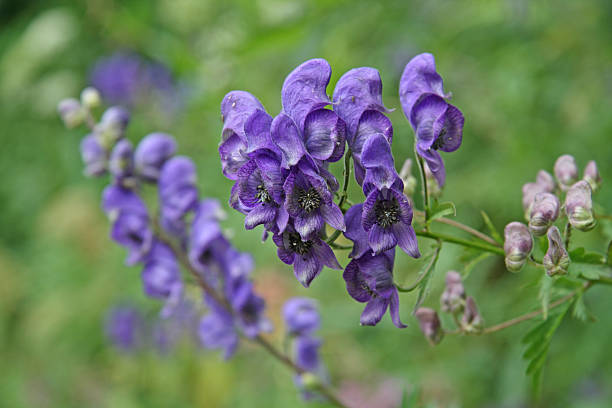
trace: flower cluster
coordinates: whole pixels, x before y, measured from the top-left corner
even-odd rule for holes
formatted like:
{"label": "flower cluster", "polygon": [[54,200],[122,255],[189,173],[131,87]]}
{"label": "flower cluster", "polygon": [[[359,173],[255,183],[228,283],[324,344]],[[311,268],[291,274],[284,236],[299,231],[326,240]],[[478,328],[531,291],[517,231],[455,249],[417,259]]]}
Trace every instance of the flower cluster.
{"label": "flower cluster", "polygon": [[[196,325],[201,343],[206,347],[223,349],[226,357],[231,356],[238,344],[239,333],[250,339],[271,328],[271,324],[264,316],[265,301],[255,293],[249,275],[253,266],[250,255],[237,251],[222,233],[219,222],[223,213],[215,200],[201,199],[196,184],[196,168],[190,158],[176,155],[177,143],[169,134],[153,133],[145,136],[135,148],[125,136],[130,114],[121,107],[112,107],[106,110],[98,123],[94,122],[91,110],[93,97],[89,88],[80,101],[70,100],[60,102],[59,112],[66,124],[72,126],[86,120],[92,132],[83,139],[81,146],[86,175],[99,176],[110,173],[112,181],[102,194],[102,207],[112,224],[110,238],[128,250],[126,264],[142,264],[141,276],[145,295],[165,302],[160,315],[162,319],[177,318],[187,301],[180,265],[192,271],[204,290],[204,302],[210,312]],[[146,183],[157,186],[157,214],[151,214],[141,194]],[[115,318],[115,338],[127,338],[129,324],[120,323],[130,320]],[[158,330],[156,336],[167,343],[168,335]]]}
{"label": "flower cluster", "polygon": [[[600,186],[601,180],[595,161],[590,161],[585,168],[582,180],[578,180],[578,169],[574,157],[570,155],[562,155],[556,161],[554,167],[554,177],[544,170],[539,170],[535,182],[526,183],[522,189],[523,197],[522,202],[528,226],[519,222],[512,222],[505,227],[505,241],[504,245],[506,265],[511,272],[519,272],[530,256],[533,248],[533,236],[537,237],[546,235],[548,242],[548,249],[543,259],[543,265],[549,275],[566,274],[570,261],[566,244],[569,240],[570,229],[574,228],[581,231],[590,231],[596,224],[592,209],[592,193]],[[566,236],[564,240],[558,227],[553,224],[564,215],[567,219]],[[565,214],[560,210],[565,209]]]}

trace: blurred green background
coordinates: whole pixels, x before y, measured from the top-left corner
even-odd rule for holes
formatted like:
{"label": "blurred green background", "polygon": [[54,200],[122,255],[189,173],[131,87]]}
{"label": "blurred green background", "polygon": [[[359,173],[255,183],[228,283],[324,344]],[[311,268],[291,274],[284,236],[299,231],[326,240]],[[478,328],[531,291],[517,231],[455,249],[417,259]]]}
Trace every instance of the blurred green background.
{"label": "blurred green background", "polygon": [[[52,1],[3,0],[0,9],[0,407],[303,407],[288,371],[256,348],[245,346],[229,364],[216,353],[197,349],[187,342],[164,356],[150,350],[124,355],[113,348],[103,334],[105,313],[118,302],[131,301],[152,315],[160,306],[142,294],[138,269],[123,266],[124,251],[109,241],[107,221],[98,207],[104,181],[84,179],[78,149],[84,129],[66,131],[54,112],[58,100],[79,94],[97,60],[123,50],[166,64],[180,89],[180,106],[169,115],[147,97],[135,104],[128,136],[135,141],[151,131],[165,131],[177,137],[181,152],[192,156],[199,168],[201,192],[226,202],[231,183],[222,176],[216,149],[220,135],[219,102],[228,90],[241,89],[253,92],[273,115],[280,110],[280,89],[285,76],[302,61],[314,57],[326,58],[334,69],[329,94],[338,78],[351,67],[372,66],[381,71],[385,104],[397,110],[390,115],[395,127],[394,150],[398,167],[412,150],[413,134],[400,109],[397,92],[402,67],[415,53],[433,52],[446,87],[466,116],[463,146],[455,154],[445,156],[448,174],[445,198],[456,202],[459,220],[483,229],[479,211],[484,208],[500,231],[508,221],[522,219],[520,187],[542,169],[550,171],[557,156],[571,152],[582,168],[590,158],[597,161],[605,183],[595,199],[608,213],[612,212],[612,142],[612,2],[605,0],[564,1],[490,0],[459,1],[283,0],[206,1],[200,0]],[[348,297],[340,272],[326,269],[307,291],[295,281],[290,268],[276,260],[273,243],[259,244],[260,230],[244,232],[241,215],[229,210],[225,225],[239,249],[255,253],[257,288],[268,299],[268,313],[278,326],[272,340],[280,343],[279,307],[292,294],[317,298],[323,315],[323,355],[335,385],[367,407],[391,407],[402,387],[420,389],[423,407],[612,407],[612,358],[608,349],[612,331],[612,297],[606,287],[596,287],[587,294],[587,304],[599,321],[590,324],[567,318],[553,340],[545,372],[542,398],[538,404],[531,399],[520,340],[533,321],[486,337],[448,337],[435,349],[427,344],[410,314],[415,295],[402,295],[401,316],[411,327],[398,331],[386,317],[376,329],[358,326],[362,306]],[[502,259],[493,257],[475,266],[465,287],[476,299],[486,322],[492,324],[536,308],[538,271],[527,268],[517,275],[506,273]],[[462,268],[461,248],[445,245],[427,306],[437,307],[445,271]],[[604,224],[589,236],[577,232],[575,240],[601,252],[610,240],[612,228]],[[397,280],[413,280],[420,263],[399,252],[396,269]],[[420,240],[423,252],[430,244]]]}

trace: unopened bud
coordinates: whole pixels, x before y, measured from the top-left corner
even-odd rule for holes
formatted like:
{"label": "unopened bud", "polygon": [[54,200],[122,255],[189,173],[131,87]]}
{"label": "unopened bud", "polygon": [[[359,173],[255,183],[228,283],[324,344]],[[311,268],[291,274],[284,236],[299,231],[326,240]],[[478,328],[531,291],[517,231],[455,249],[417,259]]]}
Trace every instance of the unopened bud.
{"label": "unopened bud", "polygon": [[320,378],[316,375],[312,373],[308,372],[304,372],[304,373],[300,375],[301,385],[305,391],[314,391],[318,389],[322,384]]}
{"label": "unopened bud", "polygon": [[522,202],[523,208],[525,212],[525,216],[528,220],[530,214],[532,205],[536,195],[540,193],[544,193],[548,192],[545,186],[536,182],[531,182],[523,185],[522,190],[523,195]]}
{"label": "unopened bud", "polygon": [[479,312],[476,304],[472,296],[468,296],[466,299],[465,311],[462,320],[462,326],[463,330],[469,333],[475,333],[479,332],[482,328],[483,324],[483,320]]}
{"label": "unopened bud", "polygon": [[573,156],[569,155],[561,155],[557,160],[554,165],[554,173],[558,183],[561,189],[565,192],[570,187],[577,181],[578,177],[578,169]]}
{"label": "unopened bud", "polygon": [[448,271],[445,282],[446,286],[444,291],[441,296],[441,307],[444,312],[453,313],[460,313],[464,307],[465,293],[460,274],[455,271]]}
{"label": "unopened bud", "polygon": [[593,215],[592,208],[591,187],[586,181],[582,180],[573,185],[567,192],[565,202],[566,213],[571,226],[582,231],[589,231],[596,225],[596,221]]}
{"label": "unopened bud", "polygon": [[130,141],[126,139],[121,139],[115,146],[111,154],[109,162],[109,169],[115,180],[125,187],[129,188],[134,186],[135,179],[134,178],[133,151],[133,147]]}
{"label": "unopened bud", "polygon": [[85,113],[79,101],[73,98],[68,98],[59,102],[57,110],[62,120],[67,128],[73,128],[82,124],[85,118]]}
{"label": "unopened bud", "polygon": [[416,178],[412,174],[411,168],[412,166],[412,161],[409,157],[404,163],[399,174],[399,175],[402,180],[404,184],[404,194],[410,198],[414,193],[416,188],[417,182]]}
{"label": "unopened bud", "polygon": [[517,272],[521,270],[532,250],[533,246],[533,240],[530,232],[527,226],[519,222],[512,222],[507,225],[504,230],[505,242],[504,241],[505,261],[507,269],[512,272]]}
{"label": "unopened bud", "polygon": [[547,273],[550,277],[559,274],[563,275],[567,274],[567,269],[570,263],[570,259],[559,230],[555,225],[547,231],[548,243],[548,249],[543,258],[543,263]]}
{"label": "unopened bud", "polygon": [[536,179],[536,183],[544,187],[547,192],[553,192],[555,188],[555,182],[553,177],[551,174],[544,170],[540,170],[537,175]]}
{"label": "unopened bud", "polygon": [[95,177],[105,174],[107,167],[107,152],[100,144],[97,139],[93,134],[88,134],[81,142],[81,154],[85,167],[84,173],[88,176]]}
{"label": "unopened bud", "polygon": [[602,180],[600,175],[595,161],[591,160],[587,164],[584,170],[583,180],[587,181],[591,187],[592,191],[596,191],[600,185]]}
{"label": "unopened bud", "polygon": [[438,344],[442,339],[444,335],[438,315],[436,311],[430,308],[421,307],[415,311],[415,316],[419,322],[420,329],[425,336],[428,341],[433,345]]}
{"label": "unopened bud", "polygon": [[173,137],[164,133],[151,133],[143,138],[137,147],[134,156],[135,165],[139,175],[146,180],[154,182],[158,179],[161,168],[166,161],[176,153],[176,143]]}
{"label": "unopened bud", "polygon": [[560,204],[556,195],[549,193],[538,193],[535,198],[531,207],[529,223],[529,227],[532,233],[536,236],[543,236],[546,232],[551,224],[558,218]]}
{"label": "unopened bud", "polygon": [[82,91],[80,96],[81,102],[83,106],[89,109],[93,109],[99,107],[101,104],[101,97],[97,89],[91,87],[87,87]]}
{"label": "unopened bud", "polygon": [[109,108],[105,111],[95,129],[97,135],[100,139],[101,144],[105,147],[109,149],[113,146],[116,141],[123,138],[125,130],[129,122],[130,116],[128,111],[123,108],[116,106],[114,106]]}

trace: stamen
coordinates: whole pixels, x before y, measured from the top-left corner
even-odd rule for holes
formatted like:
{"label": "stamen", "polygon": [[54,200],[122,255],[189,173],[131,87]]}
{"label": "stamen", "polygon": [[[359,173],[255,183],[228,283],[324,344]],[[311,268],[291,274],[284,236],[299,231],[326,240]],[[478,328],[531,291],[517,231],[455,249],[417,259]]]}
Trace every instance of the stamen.
{"label": "stamen", "polygon": [[298,197],[297,199],[300,206],[307,214],[319,208],[321,203],[321,197],[315,189],[311,187],[309,190],[299,189],[297,193]]}
{"label": "stamen", "polygon": [[302,241],[301,237],[296,233],[290,233],[288,239],[289,237],[289,249],[294,252],[300,255],[304,255],[308,253],[312,247],[313,244],[311,240],[306,241]]}
{"label": "stamen", "polygon": [[386,228],[398,222],[399,222],[400,209],[397,201],[394,197],[390,199],[380,199],[376,202],[374,210],[376,216],[377,224],[383,228]]}
{"label": "stamen", "polygon": [[267,190],[263,184],[261,184],[257,186],[257,190],[256,197],[261,203],[267,203],[271,201],[271,197]]}

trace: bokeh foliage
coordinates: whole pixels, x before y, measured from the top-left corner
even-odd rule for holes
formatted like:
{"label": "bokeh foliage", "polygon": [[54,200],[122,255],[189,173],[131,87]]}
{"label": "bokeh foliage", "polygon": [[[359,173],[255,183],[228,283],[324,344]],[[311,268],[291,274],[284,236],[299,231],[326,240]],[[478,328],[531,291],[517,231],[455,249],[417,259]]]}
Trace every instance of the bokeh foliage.
{"label": "bokeh foliage", "polygon": [[[454,102],[467,116],[462,149],[446,158],[448,176],[445,197],[456,202],[459,220],[484,229],[479,211],[484,208],[500,230],[508,221],[521,219],[520,188],[542,168],[550,171],[557,155],[571,152],[581,166],[595,158],[605,183],[595,200],[612,213],[612,143],[612,3],[605,0],[570,2],[512,0],[498,1],[243,0],[220,2],[193,0],[118,1],[90,0],[82,1],[0,1],[0,317],[0,406],[227,407],[271,407],[302,406],[288,372],[261,352],[246,346],[229,365],[215,355],[184,345],[165,357],[149,351],[125,356],[110,348],[102,333],[104,315],[110,306],[128,299],[154,314],[158,305],[142,295],[138,269],[123,266],[123,251],[108,241],[108,226],[97,204],[104,182],[83,179],[77,146],[84,130],[65,131],[54,111],[60,98],[78,94],[97,58],[124,49],[168,64],[181,87],[185,105],[171,118],[145,102],[137,107],[128,133],[134,141],[154,130],[168,131],[178,139],[181,152],[192,156],[198,166],[202,194],[226,201],[231,183],[222,177],[216,149],[221,126],[218,108],[222,96],[231,89],[245,89],[258,96],[271,114],[280,110],[280,88],[285,75],[300,62],[313,57],[327,58],[333,69],[332,86],[345,71],[356,66],[374,66],[382,72],[384,104],[397,110],[390,115],[395,127],[394,150],[398,168],[412,150],[412,131],[400,111],[397,90],[401,70],[410,57],[421,51],[433,52]],[[240,249],[253,252],[258,265],[255,276],[259,290],[269,299],[269,313],[278,325],[279,305],[292,294],[318,298],[323,314],[324,357],[335,380],[364,383],[365,395],[374,395],[376,384],[386,382],[420,388],[425,406],[481,406],[514,407],[536,405],[530,398],[520,338],[535,322],[484,337],[449,337],[434,349],[425,342],[410,315],[413,297],[402,296],[402,317],[412,325],[402,332],[386,321],[374,329],[357,325],[361,306],[348,298],[339,272],[326,270],[307,291],[275,257],[273,244],[259,244],[260,231],[243,232],[241,215],[228,210],[226,225]],[[612,402],[612,361],[607,346],[612,334],[612,298],[604,286],[589,291],[586,304],[599,319],[595,324],[566,320],[552,342],[539,406],[608,407]],[[538,270],[526,269],[516,276],[505,271],[501,258],[490,258],[476,266],[465,286],[478,302],[486,322],[494,323],[537,307]],[[436,307],[444,271],[461,268],[462,249],[445,245],[427,305]],[[603,251],[611,237],[612,227],[602,224],[589,240],[577,233],[576,242]],[[413,279],[420,264],[401,254],[396,267],[398,280]],[[422,251],[431,244],[421,239]]]}

